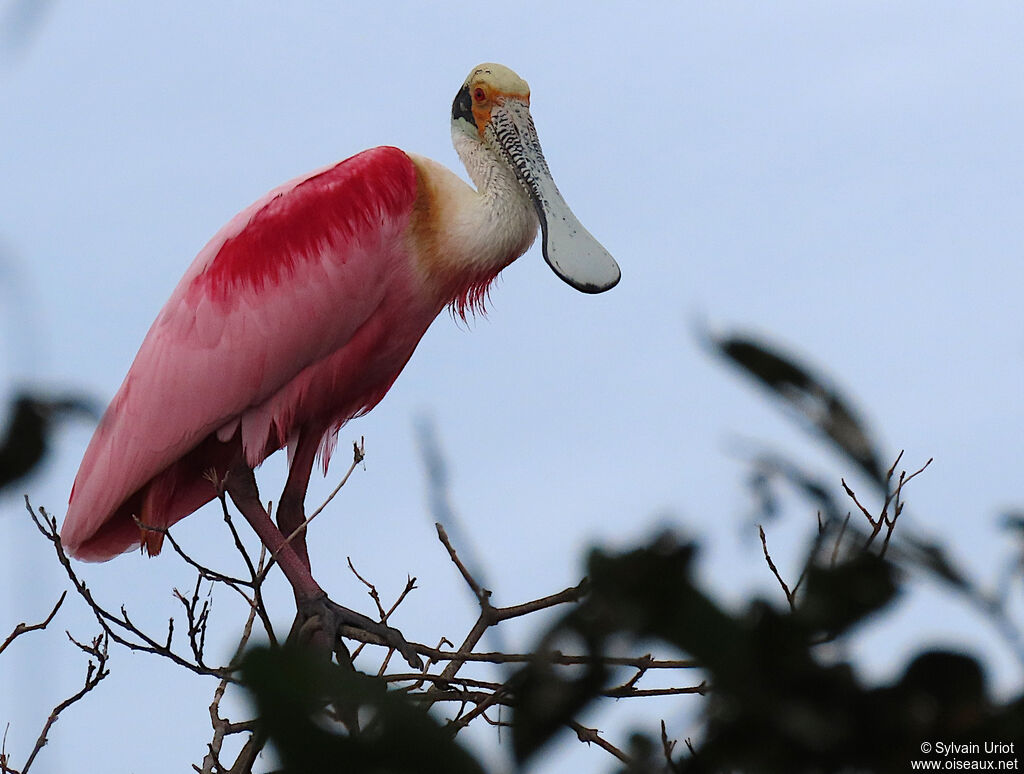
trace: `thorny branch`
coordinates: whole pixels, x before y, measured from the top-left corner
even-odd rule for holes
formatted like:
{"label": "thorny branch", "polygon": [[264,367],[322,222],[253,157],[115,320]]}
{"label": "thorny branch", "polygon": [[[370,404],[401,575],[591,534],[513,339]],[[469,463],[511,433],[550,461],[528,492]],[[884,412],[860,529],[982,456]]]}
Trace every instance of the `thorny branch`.
{"label": "thorny branch", "polygon": [[592,743],[597,745],[624,763],[629,764],[631,760],[630,756],[601,737],[597,729],[585,727],[576,721],[572,721],[568,724],[576,733],[580,741],[588,744]]}

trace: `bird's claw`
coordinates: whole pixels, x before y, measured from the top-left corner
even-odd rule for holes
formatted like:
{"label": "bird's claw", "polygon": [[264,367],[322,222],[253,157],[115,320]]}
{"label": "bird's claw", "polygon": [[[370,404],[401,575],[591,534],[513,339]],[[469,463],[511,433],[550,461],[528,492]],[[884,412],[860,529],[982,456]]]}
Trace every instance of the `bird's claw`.
{"label": "bird's claw", "polygon": [[297,616],[292,632],[291,638],[334,652],[340,647],[343,653],[347,653],[341,640],[343,627],[352,627],[379,638],[380,642],[398,652],[416,670],[422,669],[422,660],[399,630],[335,603],[325,595],[299,603]]}

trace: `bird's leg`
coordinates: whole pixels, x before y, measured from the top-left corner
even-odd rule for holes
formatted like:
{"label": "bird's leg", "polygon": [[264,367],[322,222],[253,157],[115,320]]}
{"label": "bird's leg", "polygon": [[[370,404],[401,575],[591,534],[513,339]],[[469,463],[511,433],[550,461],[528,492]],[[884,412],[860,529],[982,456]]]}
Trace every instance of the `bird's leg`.
{"label": "bird's leg", "polygon": [[397,650],[414,668],[419,669],[422,664],[415,651],[398,630],[332,602],[310,573],[308,562],[302,559],[271,519],[261,502],[252,469],[242,462],[230,468],[224,487],[232,500],[278,563],[292,587],[295,594],[298,613],[291,635],[325,653],[335,652],[343,663],[348,660],[340,637],[342,626],[352,626],[376,636],[384,644]]}
{"label": "bird's leg", "polygon": [[306,542],[306,530],[298,528],[305,522],[304,501],[316,455],[320,442],[320,437],[318,433],[301,432],[294,451],[287,481],[278,504],[277,523],[284,536],[289,539],[296,553],[309,569],[310,565]]}
{"label": "bird's leg", "polygon": [[302,559],[270,518],[261,501],[253,472],[246,464],[240,463],[230,469],[225,482],[225,489],[237,507],[252,527],[280,567],[293,588],[297,602],[327,596],[323,590],[312,577],[307,560]]}

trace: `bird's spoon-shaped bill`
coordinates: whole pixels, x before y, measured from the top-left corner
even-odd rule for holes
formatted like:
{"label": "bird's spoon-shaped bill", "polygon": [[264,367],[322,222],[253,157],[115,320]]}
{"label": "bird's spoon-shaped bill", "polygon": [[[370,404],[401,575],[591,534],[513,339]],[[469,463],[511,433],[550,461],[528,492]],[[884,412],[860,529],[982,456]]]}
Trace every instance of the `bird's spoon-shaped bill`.
{"label": "bird's spoon-shaped bill", "polygon": [[494,139],[534,203],[541,225],[544,257],[556,274],[567,283],[581,292],[600,293],[610,289],[618,283],[621,273],[616,261],[579,221],[561,195],[546,164],[532,119],[525,103],[515,99],[507,99],[493,110],[489,127],[494,133]]}

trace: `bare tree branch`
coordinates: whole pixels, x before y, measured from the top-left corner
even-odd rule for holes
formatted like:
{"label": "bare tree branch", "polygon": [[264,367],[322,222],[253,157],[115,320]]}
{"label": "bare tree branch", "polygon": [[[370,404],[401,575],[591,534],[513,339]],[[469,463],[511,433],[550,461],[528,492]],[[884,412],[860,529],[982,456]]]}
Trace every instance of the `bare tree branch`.
{"label": "bare tree branch", "polygon": [[61,607],[67,595],[66,589],[61,595],[56,603],[44,620],[38,623],[29,625],[23,622],[18,624],[11,633],[0,646],[0,654],[18,637],[29,632],[45,629],[51,622]]}
{"label": "bare tree branch", "polygon": [[[226,771],[220,762],[219,758],[224,741],[227,737],[236,733],[248,732],[252,733],[229,772],[240,774],[251,771],[251,766],[266,741],[255,734],[255,723],[251,721],[243,723],[233,723],[220,716],[220,704],[229,685],[228,679],[221,679],[215,691],[209,711],[214,733],[201,767],[192,767],[201,774],[215,774]],[[236,664],[240,661],[251,636],[254,622],[257,615],[257,606],[252,605],[231,663]],[[263,548],[258,564],[262,566],[266,555]],[[252,573],[256,576],[256,568]]]}
{"label": "bare tree branch", "polygon": [[758,525],[759,534],[763,550],[763,554],[768,565],[782,589],[785,595],[791,610],[795,610],[794,592],[791,592],[788,586],[781,576],[769,552],[767,545],[765,532],[762,526]]}
{"label": "bare tree branch", "polygon": [[[265,740],[257,732],[253,721],[236,722],[221,715],[221,701],[237,678],[234,672],[251,637],[255,620],[260,620],[272,643],[277,644],[260,589],[274,558],[264,551],[254,563],[233,525],[225,497],[221,496],[223,516],[250,578],[239,578],[213,570],[194,560],[167,530],[160,530],[178,555],[197,575],[189,591],[173,590],[185,620],[184,637],[188,652],[175,649],[175,619],[169,619],[166,632],[154,637],[137,626],[123,606],[117,614],[100,605],[76,572],[62,546],[55,519],[42,508],[35,510],[26,499],[26,507],[41,534],[49,541],[74,588],[92,612],[102,630],[103,643],[112,641],[129,649],[162,657],[199,675],[216,677],[218,681],[209,710],[213,734],[200,765],[192,766],[199,774],[249,774]],[[638,656],[601,656],[554,651],[542,653],[474,652],[484,633],[500,623],[582,600],[589,588],[586,580],[552,594],[501,608],[490,603],[491,592],[481,586],[461,560],[443,526],[437,524],[438,536],[450,559],[478,601],[480,613],[457,649],[446,636],[435,647],[409,642],[411,650],[427,659],[422,671],[389,671],[393,646],[378,635],[353,626],[340,627],[344,638],[360,643],[356,656],[367,645],[385,648],[377,673],[392,689],[425,706],[457,703],[458,711],[447,725],[453,735],[477,719],[498,727],[507,723],[488,714],[496,707],[516,707],[517,695],[508,683],[459,674],[466,664],[528,664],[541,658],[557,668],[590,665],[631,668],[635,671],[624,683],[604,690],[601,695],[616,699],[705,693],[706,684],[639,688],[640,679],[655,671],[667,673],[699,666],[691,659],[657,659],[649,653]],[[217,667],[206,662],[205,648],[211,623],[213,592],[221,584],[245,599],[249,611],[234,655],[227,665]],[[417,586],[411,575],[393,603],[386,608],[375,585],[359,573],[350,558],[348,566],[372,599],[380,622],[384,625]],[[571,722],[579,737],[623,759],[625,753],[600,736],[599,732]],[[230,764],[223,760],[225,740],[236,734],[249,734],[239,753]],[[354,462],[346,478],[361,460],[361,448],[357,446]],[[346,722],[348,733],[361,733],[358,725]]]}
{"label": "bare tree branch", "polygon": [[108,637],[104,632],[94,638],[90,644],[84,644],[77,641],[68,633],[68,639],[90,657],[88,661],[84,682],[81,689],[54,707],[47,719],[24,765],[20,770],[10,767],[8,754],[5,749],[0,751],[0,774],[27,774],[39,753],[48,741],[48,735],[62,713],[89,693],[110,673],[107,667],[108,655]]}
{"label": "bare tree branch", "polygon": [[580,741],[589,744],[593,743],[600,747],[627,765],[632,762],[631,757],[601,737],[598,729],[590,728],[584,726],[575,721],[570,721],[567,725],[575,731]]}

